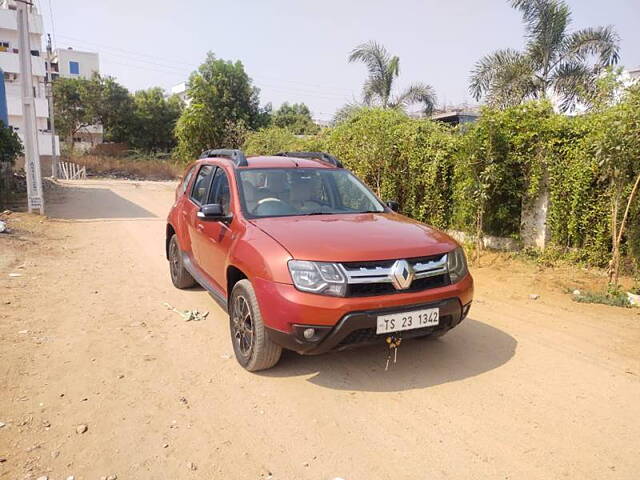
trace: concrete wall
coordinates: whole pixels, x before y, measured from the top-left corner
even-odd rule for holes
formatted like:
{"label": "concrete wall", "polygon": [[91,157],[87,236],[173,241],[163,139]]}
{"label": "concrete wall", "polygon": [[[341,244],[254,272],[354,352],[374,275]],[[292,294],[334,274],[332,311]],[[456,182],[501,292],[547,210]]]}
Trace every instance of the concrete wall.
{"label": "concrete wall", "polygon": [[522,212],[520,233],[524,247],[532,247],[544,249],[549,241],[549,230],[547,224],[547,217],[549,206],[550,197],[548,187],[548,178],[546,174],[542,179],[538,195],[535,199],[525,204]]}
{"label": "concrete wall", "polygon": [[[505,251],[517,251],[522,249],[522,244],[520,241],[507,237],[501,237],[486,235],[483,238],[483,247],[489,249]],[[475,242],[474,236],[461,231],[453,230],[447,230],[448,234],[460,243],[466,243]]]}
{"label": "concrete wall", "polygon": [[[42,178],[51,177],[52,173],[51,167],[52,163],[52,156],[48,155],[41,155],[40,159],[40,163],[41,173]],[[15,163],[14,170],[24,170],[25,166],[25,161],[24,157],[19,157]]]}

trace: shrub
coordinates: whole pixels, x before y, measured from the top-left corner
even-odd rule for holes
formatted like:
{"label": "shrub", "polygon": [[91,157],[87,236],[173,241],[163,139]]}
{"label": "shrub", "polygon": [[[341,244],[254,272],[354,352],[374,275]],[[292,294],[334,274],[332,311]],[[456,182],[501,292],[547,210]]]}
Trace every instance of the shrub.
{"label": "shrub", "polygon": [[295,136],[291,131],[285,128],[272,126],[263,129],[259,131],[248,134],[243,147],[246,155],[263,155],[274,154],[279,152],[296,150],[301,143],[300,139]]}

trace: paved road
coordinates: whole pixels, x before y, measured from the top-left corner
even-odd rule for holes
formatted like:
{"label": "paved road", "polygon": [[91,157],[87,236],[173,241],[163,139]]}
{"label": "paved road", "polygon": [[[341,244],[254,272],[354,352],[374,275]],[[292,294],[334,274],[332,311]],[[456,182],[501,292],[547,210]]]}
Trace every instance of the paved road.
{"label": "paved road", "polygon": [[[0,432],[0,480],[47,474],[53,480],[73,475],[79,480],[117,474],[119,479],[380,479],[636,479],[640,477],[640,319],[637,312],[573,303],[528,268],[476,268],[477,299],[469,319],[442,340],[405,342],[399,351],[398,363],[385,373],[383,349],[375,347],[317,357],[287,354],[276,368],[256,375],[244,371],[234,362],[226,316],[203,290],[178,291],[172,287],[163,250],[164,218],[173,200],[173,184],[95,180],[70,184],[48,200],[48,220],[41,224],[24,216],[23,225],[34,232],[0,245],[7,253],[0,265],[0,291],[10,304],[0,304],[0,419],[7,424]],[[178,308],[211,311],[206,322],[185,322],[163,305],[164,301]],[[533,287],[543,296],[537,302],[527,299]],[[77,424],[88,424],[87,433],[76,434]],[[10,278],[6,274],[17,271],[23,276]]]}

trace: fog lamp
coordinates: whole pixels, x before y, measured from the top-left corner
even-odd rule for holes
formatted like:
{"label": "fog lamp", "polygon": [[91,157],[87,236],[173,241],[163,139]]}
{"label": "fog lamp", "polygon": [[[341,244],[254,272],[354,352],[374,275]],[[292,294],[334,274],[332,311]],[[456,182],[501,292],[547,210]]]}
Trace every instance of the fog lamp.
{"label": "fog lamp", "polygon": [[305,339],[310,340],[314,337],[315,333],[315,329],[313,328],[307,328],[303,331],[303,335]]}

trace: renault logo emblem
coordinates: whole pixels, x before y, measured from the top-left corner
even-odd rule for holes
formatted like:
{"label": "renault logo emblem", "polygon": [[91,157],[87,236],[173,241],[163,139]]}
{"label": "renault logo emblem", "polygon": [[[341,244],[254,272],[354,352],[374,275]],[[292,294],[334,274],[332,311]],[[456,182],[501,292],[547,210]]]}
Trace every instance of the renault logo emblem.
{"label": "renault logo emblem", "polygon": [[390,272],[390,276],[392,283],[397,290],[403,290],[408,288],[411,284],[413,280],[414,276],[414,271],[406,260],[397,260],[393,265]]}

